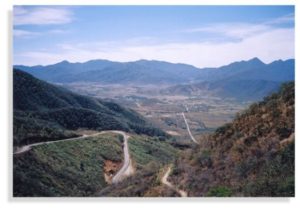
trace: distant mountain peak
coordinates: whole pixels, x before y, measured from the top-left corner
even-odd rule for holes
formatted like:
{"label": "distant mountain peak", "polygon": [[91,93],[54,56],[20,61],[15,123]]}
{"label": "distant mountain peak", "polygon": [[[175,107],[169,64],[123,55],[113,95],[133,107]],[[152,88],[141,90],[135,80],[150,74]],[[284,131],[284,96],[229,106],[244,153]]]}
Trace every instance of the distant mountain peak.
{"label": "distant mountain peak", "polygon": [[285,60],[279,59],[274,61],[268,64],[271,66],[273,66],[280,65],[282,69],[282,65],[289,65],[293,66],[293,69],[295,64],[295,59],[289,59]]}
{"label": "distant mountain peak", "polygon": [[63,60],[63,61],[60,62],[62,63],[71,63],[67,60]]}
{"label": "distant mountain peak", "polygon": [[64,60],[58,63],[56,64],[70,64],[70,62],[66,60]]}
{"label": "distant mountain peak", "polygon": [[[231,63],[227,65],[216,68],[210,68],[200,69],[190,65],[178,63],[173,63],[162,61],[140,59],[142,60],[127,62],[118,62],[106,60],[92,60],[82,63],[71,63],[66,60],[59,63],[46,66],[36,66],[32,67],[22,66],[14,66],[31,74],[41,79],[51,82],[59,83],[80,82],[97,82],[109,84],[172,84],[187,83],[201,81],[211,81],[227,79],[235,80],[240,79],[262,79],[272,81],[287,81],[294,80],[294,60],[282,61],[278,61],[271,64],[266,64],[256,57],[249,60],[244,60]],[[272,72],[267,70],[272,68]]]}
{"label": "distant mountain peak", "polygon": [[110,61],[106,59],[91,59],[93,60],[89,60],[85,62],[81,62],[84,63],[91,63],[104,62],[112,62],[114,61]]}
{"label": "distant mountain peak", "polygon": [[247,62],[255,64],[266,64],[259,59],[260,58],[255,57],[251,59],[247,61]]}

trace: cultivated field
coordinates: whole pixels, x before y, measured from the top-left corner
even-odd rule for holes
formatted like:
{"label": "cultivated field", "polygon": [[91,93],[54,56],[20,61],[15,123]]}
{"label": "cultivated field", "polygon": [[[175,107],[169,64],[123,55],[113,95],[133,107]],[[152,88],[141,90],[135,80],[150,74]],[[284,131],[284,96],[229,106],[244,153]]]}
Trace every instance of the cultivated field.
{"label": "cultivated field", "polygon": [[178,140],[189,140],[189,138],[185,123],[181,113],[185,112],[186,117],[193,135],[200,137],[199,136],[212,131],[226,123],[232,121],[236,113],[246,108],[250,102],[241,103],[229,98],[226,99],[213,96],[206,92],[199,92],[191,96],[163,94],[161,90],[168,87],[166,86],[140,86],[106,85],[102,85],[94,83],[72,83],[64,86],[69,89],[82,94],[112,100],[118,103],[134,110],[138,112],[151,121],[152,123],[161,128]]}

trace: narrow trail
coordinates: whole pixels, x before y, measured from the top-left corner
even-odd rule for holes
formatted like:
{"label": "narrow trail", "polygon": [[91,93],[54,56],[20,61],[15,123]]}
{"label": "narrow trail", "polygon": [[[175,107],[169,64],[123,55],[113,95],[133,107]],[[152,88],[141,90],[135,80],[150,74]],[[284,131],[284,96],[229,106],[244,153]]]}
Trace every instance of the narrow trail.
{"label": "narrow trail", "polygon": [[181,113],[184,119],[187,129],[188,132],[190,137],[194,143],[199,144],[196,140],[192,134],[190,130],[190,127],[189,126],[186,118],[184,112]]}
{"label": "narrow trail", "polygon": [[168,178],[170,174],[171,170],[171,166],[169,166],[165,174],[162,176],[161,181],[161,182],[169,188],[175,191],[182,197],[187,197],[187,192],[186,192],[182,190],[180,190],[173,185],[173,184],[168,181]]}
{"label": "narrow trail", "polygon": [[[169,166],[165,174],[162,176],[161,181],[161,182],[169,188],[175,191],[182,197],[187,197],[188,195],[189,194],[185,191],[179,189],[167,180],[171,172],[171,166]],[[184,113],[183,111],[181,114],[185,122],[186,126],[188,132],[190,137],[194,143],[199,144],[192,134],[190,130],[190,128]],[[189,112],[187,105],[184,105],[186,112]]]}
{"label": "narrow trail", "polygon": [[72,141],[79,140],[84,140],[85,138],[92,137],[103,134],[108,133],[114,133],[119,134],[123,136],[124,144],[123,148],[124,154],[124,162],[122,168],[116,173],[112,179],[112,183],[117,183],[121,181],[126,177],[131,175],[135,172],[134,171],[131,160],[128,147],[128,139],[130,136],[125,133],[126,132],[115,130],[107,130],[109,131],[104,131],[97,133],[89,135],[85,135],[78,137],[60,140],[43,142],[35,143],[27,145],[17,148],[16,152],[12,153],[15,155],[20,154],[27,152],[33,148],[33,147],[46,144],[52,144],[60,142]]}

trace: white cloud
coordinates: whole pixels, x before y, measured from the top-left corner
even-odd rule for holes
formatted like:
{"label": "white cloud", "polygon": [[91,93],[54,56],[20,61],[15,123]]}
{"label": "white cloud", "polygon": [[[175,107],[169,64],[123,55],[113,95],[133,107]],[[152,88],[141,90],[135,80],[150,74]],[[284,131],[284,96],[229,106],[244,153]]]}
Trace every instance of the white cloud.
{"label": "white cloud", "polygon": [[[198,67],[215,67],[228,64],[235,61],[246,60],[256,57],[267,63],[271,62],[278,59],[285,59],[294,58],[294,28],[280,27],[277,24],[294,22],[293,15],[289,15],[258,24],[240,23],[229,23],[217,24],[204,27],[185,30],[184,33],[199,33],[203,32],[216,33],[221,37],[225,37],[225,41],[221,42],[217,42],[213,39],[209,39],[199,42],[178,42],[160,43],[159,40],[149,37],[139,37],[121,41],[69,43],[63,43],[55,46],[51,49],[40,51],[34,51],[21,53],[14,55],[15,63],[18,64],[34,65],[41,64],[50,64],[66,60],[73,62],[82,62],[93,59],[107,59],[117,61],[132,61],[142,59],[149,59],[162,60],[177,63],[185,63],[194,65]],[[21,14],[25,11],[17,11]],[[233,38],[234,40],[228,39]]]}
{"label": "white cloud", "polygon": [[190,33],[199,33],[203,32],[210,33],[218,34],[220,36],[228,38],[241,39],[247,38],[247,37],[255,35],[258,33],[268,32],[267,31],[273,28],[267,25],[263,25],[259,24],[259,25],[254,24],[242,23],[233,23],[229,24],[227,23],[225,24],[219,24],[213,25],[197,28],[188,29],[183,32]]}
{"label": "white cloud", "polygon": [[34,38],[38,36],[43,36],[49,34],[64,34],[69,32],[70,31],[64,30],[56,29],[44,31],[42,32],[35,32],[27,30],[15,29],[13,31],[13,36],[16,38]]}
{"label": "white cloud", "polygon": [[16,37],[21,37],[25,38],[23,37],[27,38],[34,37],[38,35],[40,35],[40,33],[28,31],[26,30],[14,29],[13,31],[13,35]]}
{"label": "white cloud", "polygon": [[73,20],[73,15],[71,11],[65,8],[57,8],[51,7],[53,8],[45,7],[27,7],[15,6],[14,9],[13,13],[14,15],[13,19],[14,23],[15,26],[20,25],[35,25],[56,24],[64,24],[69,23]]}
{"label": "white cloud", "polygon": [[200,27],[186,29],[181,32],[188,33],[210,33],[221,36],[222,37],[235,39],[239,40],[248,38],[252,36],[256,36],[258,34],[266,33],[273,30],[278,29],[277,26],[280,24],[294,23],[294,14],[290,14],[283,16],[266,21],[262,22],[258,24],[250,23],[239,22],[225,23],[214,24]]}

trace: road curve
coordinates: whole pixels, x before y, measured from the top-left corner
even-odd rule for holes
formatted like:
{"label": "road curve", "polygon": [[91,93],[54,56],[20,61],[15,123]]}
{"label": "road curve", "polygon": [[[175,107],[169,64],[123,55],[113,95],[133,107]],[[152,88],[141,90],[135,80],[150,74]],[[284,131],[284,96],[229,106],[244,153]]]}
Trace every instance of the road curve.
{"label": "road curve", "polygon": [[134,172],[131,159],[130,156],[128,146],[128,138],[131,136],[128,136],[125,132],[121,131],[114,131],[112,132],[120,134],[123,136],[124,144],[123,148],[124,154],[124,162],[122,167],[115,175],[112,179],[112,183],[117,183],[121,181],[126,177],[132,175]]}
{"label": "road curve", "polygon": [[171,171],[171,167],[169,166],[166,172],[161,179],[161,182],[169,188],[175,191],[182,197],[187,197],[187,192],[186,192],[182,190],[177,189],[174,185],[167,180],[169,176]]}
{"label": "road curve", "polygon": [[85,135],[78,137],[66,139],[59,140],[53,141],[40,142],[27,145],[21,146],[23,147],[17,147],[16,151],[12,154],[16,155],[14,154],[20,154],[28,151],[33,147],[45,144],[50,144],[60,142],[69,141],[80,140],[85,138],[99,135],[104,133],[108,131],[103,131],[95,134],[88,135]]}
{"label": "road curve", "polygon": [[126,132],[115,130],[110,130],[106,131],[102,131],[94,134],[89,135],[85,135],[78,137],[60,140],[43,142],[35,143],[27,145],[17,148],[16,152],[13,153],[14,155],[24,153],[28,151],[33,147],[45,144],[50,144],[60,142],[71,141],[78,140],[82,140],[88,137],[91,137],[107,133],[114,133],[119,134],[123,136],[124,144],[123,148],[124,154],[124,162],[122,167],[115,175],[112,179],[112,183],[116,183],[121,181],[126,177],[132,175],[134,172],[131,159],[130,158],[128,146],[128,139],[130,136],[125,133]]}
{"label": "road curve", "polygon": [[194,143],[195,142],[197,144],[199,144],[196,140],[192,134],[190,130],[190,127],[189,126],[186,118],[184,112],[182,112],[182,115],[184,119],[187,129],[188,132],[190,137]]}

